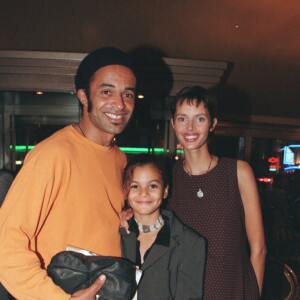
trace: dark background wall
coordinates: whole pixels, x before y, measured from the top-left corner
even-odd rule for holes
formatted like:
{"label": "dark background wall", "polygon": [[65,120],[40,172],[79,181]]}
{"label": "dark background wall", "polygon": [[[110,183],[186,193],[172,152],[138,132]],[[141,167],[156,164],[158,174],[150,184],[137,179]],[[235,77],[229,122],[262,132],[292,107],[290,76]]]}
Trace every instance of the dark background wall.
{"label": "dark background wall", "polygon": [[212,0],[59,0],[12,0],[8,1],[2,0],[0,10],[0,50],[30,50],[78,52],[88,52],[98,47],[108,45],[118,47],[126,51],[132,51],[138,47],[145,46],[156,48],[167,57],[193,59],[227,61],[233,64],[228,83],[239,88],[250,101],[252,114],[279,117],[300,118],[299,96],[300,92],[300,0],[232,0],[228,1]]}

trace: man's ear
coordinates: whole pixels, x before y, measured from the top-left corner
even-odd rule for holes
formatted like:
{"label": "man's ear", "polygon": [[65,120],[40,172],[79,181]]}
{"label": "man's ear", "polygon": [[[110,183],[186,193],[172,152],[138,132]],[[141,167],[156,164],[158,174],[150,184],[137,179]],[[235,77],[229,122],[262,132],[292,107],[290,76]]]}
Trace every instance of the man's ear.
{"label": "man's ear", "polygon": [[215,125],[216,126],[218,122],[217,118],[214,118],[213,121],[213,123],[210,129],[210,133],[211,132],[215,129]]}
{"label": "man's ear", "polygon": [[164,190],[163,199],[166,199],[168,195],[168,193],[169,185],[167,185]]}
{"label": "man's ear", "polygon": [[79,89],[77,92],[77,96],[79,100],[83,106],[83,107],[87,107],[88,105],[88,101],[85,90],[83,89]]}

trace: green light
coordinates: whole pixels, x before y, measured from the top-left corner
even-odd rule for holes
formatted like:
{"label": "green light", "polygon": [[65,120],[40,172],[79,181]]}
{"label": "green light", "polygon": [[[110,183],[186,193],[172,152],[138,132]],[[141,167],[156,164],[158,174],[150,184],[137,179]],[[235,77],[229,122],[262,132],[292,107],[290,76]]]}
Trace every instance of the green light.
{"label": "green light", "polygon": [[[159,148],[145,148],[127,147],[118,147],[124,152],[130,154],[149,153],[161,154],[165,153],[169,153],[170,151],[169,149]],[[18,145],[20,146],[15,146],[15,151],[18,152],[26,152],[34,148],[36,146],[30,146]],[[177,153],[183,153],[183,150],[179,149],[177,149]],[[11,150],[13,150],[13,146],[11,144],[10,149]]]}
{"label": "green light", "polygon": [[126,153],[132,153],[130,154],[137,153],[151,153],[153,152],[159,154],[166,152],[169,152],[169,150],[166,150],[162,148],[153,148],[155,149],[149,148],[140,148],[124,147],[120,147],[120,151],[121,150]]}
{"label": "green light", "polygon": [[[25,152],[34,148],[36,146],[26,146],[20,145],[22,146],[15,146],[15,150],[18,152]],[[13,146],[11,144],[10,146],[10,150],[13,150]]]}

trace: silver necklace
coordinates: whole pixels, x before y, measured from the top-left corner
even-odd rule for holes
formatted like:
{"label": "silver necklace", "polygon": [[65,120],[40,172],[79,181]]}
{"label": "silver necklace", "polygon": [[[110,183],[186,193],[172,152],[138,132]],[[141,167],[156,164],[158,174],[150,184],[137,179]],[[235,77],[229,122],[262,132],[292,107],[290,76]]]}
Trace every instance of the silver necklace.
{"label": "silver necklace", "polygon": [[[200,187],[196,194],[198,198],[202,198],[204,195],[204,193]],[[185,161],[183,163],[183,167],[184,169],[191,178],[192,174],[189,171],[186,166]],[[211,154],[211,157],[210,162],[207,169],[205,173],[208,173],[210,169],[213,157]]]}
{"label": "silver necklace", "polygon": [[161,214],[155,223],[156,224],[150,225],[145,225],[141,224],[135,219],[136,222],[138,226],[139,232],[141,232],[146,233],[155,231],[161,228],[164,224],[164,222],[162,217]]}

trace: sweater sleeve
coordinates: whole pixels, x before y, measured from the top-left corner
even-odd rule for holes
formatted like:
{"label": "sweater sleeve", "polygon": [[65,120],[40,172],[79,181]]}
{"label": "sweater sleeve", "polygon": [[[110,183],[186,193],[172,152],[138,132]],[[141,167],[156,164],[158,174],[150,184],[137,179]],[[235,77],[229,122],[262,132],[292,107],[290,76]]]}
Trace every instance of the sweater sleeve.
{"label": "sweater sleeve", "polygon": [[49,300],[63,300],[70,299],[71,296],[67,294],[60,288],[47,276],[47,271],[40,265],[43,263],[36,248],[36,242],[39,233],[51,209],[55,196],[58,191],[54,183],[53,175],[53,171],[46,166],[38,165],[34,160],[25,163],[12,185],[10,191],[8,192],[6,200],[0,210],[0,281],[11,294],[16,298],[22,300],[46,299]]}

